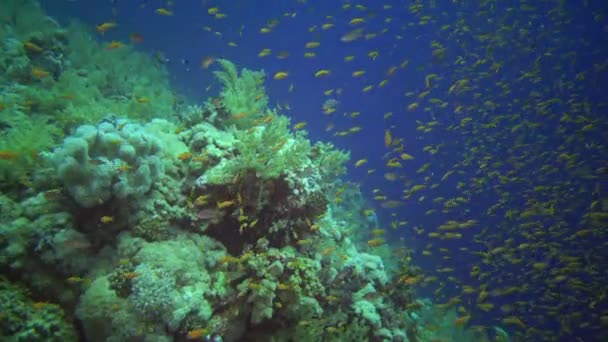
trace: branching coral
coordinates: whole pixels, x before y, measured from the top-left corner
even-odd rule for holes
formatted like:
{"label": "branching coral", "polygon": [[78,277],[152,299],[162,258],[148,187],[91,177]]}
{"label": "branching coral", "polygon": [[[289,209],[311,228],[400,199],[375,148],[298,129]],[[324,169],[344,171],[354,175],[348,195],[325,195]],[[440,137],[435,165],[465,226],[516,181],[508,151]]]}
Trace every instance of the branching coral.
{"label": "branching coral", "polygon": [[308,154],[311,148],[309,142],[304,135],[299,133],[294,136],[289,130],[289,118],[282,116],[277,116],[266,126],[257,126],[250,130],[236,131],[234,143],[235,155],[222,159],[219,164],[206,171],[201,180],[200,184],[225,184],[230,182],[248,169],[254,171],[259,179],[267,179],[276,178],[290,171],[301,168],[308,160]]}
{"label": "branching coral", "polygon": [[10,151],[15,154],[14,158],[5,159],[5,160],[0,159],[0,182],[8,183],[25,182],[29,178],[29,174],[33,171],[34,167],[39,165],[38,153],[49,149],[53,144],[59,135],[59,130],[52,125],[46,123],[44,119],[36,119],[29,117],[20,111],[6,109],[0,121],[0,151]]}
{"label": "branching coral", "polygon": [[221,94],[222,102],[227,109],[229,114],[240,118],[233,121],[238,128],[250,127],[253,121],[258,119],[265,114],[268,100],[263,84],[265,76],[264,71],[254,71],[247,69],[242,69],[240,76],[235,64],[225,59],[217,60],[223,69],[214,72],[216,76],[224,86]]}

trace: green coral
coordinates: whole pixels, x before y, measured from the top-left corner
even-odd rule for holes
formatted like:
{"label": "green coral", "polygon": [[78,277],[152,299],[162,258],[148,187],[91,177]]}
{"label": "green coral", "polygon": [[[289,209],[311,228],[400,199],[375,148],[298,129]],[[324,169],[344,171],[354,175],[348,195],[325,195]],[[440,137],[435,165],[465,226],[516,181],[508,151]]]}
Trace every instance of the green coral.
{"label": "green coral", "polygon": [[60,131],[53,125],[47,124],[45,120],[36,119],[32,118],[17,110],[11,109],[7,115],[0,119],[0,151],[8,151],[19,154],[14,158],[4,160],[0,159],[0,183],[10,183],[25,179],[35,166],[39,165],[38,153],[50,149],[56,140],[60,135]]}
{"label": "green coral", "polygon": [[311,158],[316,168],[320,171],[322,183],[332,183],[339,177],[345,174],[347,170],[345,164],[350,160],[350,155],[349,151],[337,150],[332,143],[318,142],[313,146]]}
{"label": "green coral", "polygon": [[312,149],[304,133],[299,132],[294,135],[289,130],[289,119],[284,116],[277,116],[266,126],[258,126],[251,130],[239,130],[234,133],[235,137],[234,146],[236,153],[235,157],[222,159],[219,164],[208,170],[204,176],[204,183],[215,184],[226,184],[246,170],[253,170],[259,178],[266,179],[276,178],[290,171],[299,169],[309,160],[308,155]]}
{"label": "green coral", "polygon": [[265,76],[264,71],[253,71],[245,68],[241,70],[240,76],[235,64],[225,59],[219,59],[218,63],[222,66],[223,70],[213,72],[223,85],[222,95],[222,102],[230,114],[235,115],[243,114],[246,116],[233,122],[239,128],[250,127],[253,121],[261,117],[266,111],[268,100],[263,84]]}
{"label": "green coral", "polygon": [[[15,183],[38,165],[34,155],[51,147],[61,134],[83,123],[96,123],[105,118],[118,115],[147,120],[153,116],[165,116],[173,110],[174,96],[170,90],[167,73],[161,66],[155,64],[151,57],[136,51],[130,46],[108,50],[95,40],[88,27],[82,24],[74,23],[65,31],[55,21],[46,16],[35,1],[6,1],[0,14],[0,44],[4,50],[0,57],[0,82],[5,85],[0,93],[0,151],[19,152],[19,158],[5,158],[0,161],[0,182]],[[35,68],[48,75],[37,77],[31,74]]]}
{"label": "green coral", "polygon": [[72,126],[79,124],[96,122],[111,113],[118,116],[141,119],[148,119],[154,117],[166,117],[172,110],[174,96],[170,90],[167,71],[161,66],[156,64],[150,56],[137,51],[131,46],[126,45],[118,49],[108,50],[96,42],[86,27],[81,24],[74,23],[69,27],[68,42],[70,67],[64,71],[54,87],[56,97],[64,97],[64,107],[60,114],[61,118]]}
{"label": "green coral", "polygon": [[2,318],[0,321],[0,339],[7,341],[76,341],[76,332],[74,328],[65,318],[64,313],[61,307],[55,304],[44,302],[33,303],[31,299],[27,297],[24,290],[4,278],[0,278],[0,312],[2,312]]}
{"label": "green coral", "polygon": [[31,0],[2,0],[2,11],[0,11],[0,38],[4,37],[5,32],[10,31],[19,37],[22,38],[33,32],[48,32],[57,28],[58,24],[49,17],[47,17],[37,1]]}

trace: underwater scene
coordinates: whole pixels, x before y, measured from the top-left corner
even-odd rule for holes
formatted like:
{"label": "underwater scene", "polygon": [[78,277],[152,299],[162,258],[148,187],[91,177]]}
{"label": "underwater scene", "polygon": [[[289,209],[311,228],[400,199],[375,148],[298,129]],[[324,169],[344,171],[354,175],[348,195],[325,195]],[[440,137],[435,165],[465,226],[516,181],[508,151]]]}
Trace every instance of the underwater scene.
{"label": "underwater scene", "polygon": [[0,341],[120,341],[295,342],[608,341],[608,2],[599,0],[443,1],[365,0],[0,0]]}

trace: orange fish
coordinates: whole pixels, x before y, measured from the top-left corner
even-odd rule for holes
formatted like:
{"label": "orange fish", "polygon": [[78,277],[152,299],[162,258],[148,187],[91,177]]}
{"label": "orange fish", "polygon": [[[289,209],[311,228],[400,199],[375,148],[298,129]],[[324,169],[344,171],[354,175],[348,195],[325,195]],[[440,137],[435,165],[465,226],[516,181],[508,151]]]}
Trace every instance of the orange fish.
{"label": "orange fish", "polygon": [[471,317],[470,315],[466,315],[468,316],[464,316],[457,318],[454,322],[454,326],[459,327],[459,326],[463,326],[467,324]]}
{"label": "orange fish", "polygon": [[123,172],[128,171],[132,169],[132,166],[128,164],[123,164],[119,166],[116,169],[119,171]]}
{"label": "orange fish", "polygon": [[35,53],[39,53],[43,52],[43,48],[42,48],[38,45],[30,41],[27,41],[23,43],[23,47],[27,50]]}
{"label": "orange fish", "polygon": [[203,59],[202,59],[200,64],[201,68],[205,69],[209,68],[209,66],[215,62],[215,58],[213,57],[207,57]]}
{"label": "orange fish", "polygon": [[385,141],[385,147],[390,147],[392,143],[392,135],[390,131],[391,130],[385,130],[384,143]]}
{"label": "orange fish", "polygon": [[34,308],[38,310],[39,310],[50,304],[49,302],[35,302],[33,305]]}
{"label": "orange fish", "polygon": [[382,238],[377,238],[368,241],[368,246],[371,247],[377,247],[383,245],[385,242],[386,241]]}
{"label": "orange fish", "polygon": [[13,160],[18,158],[19,157],[19,153],[12,151],[0,151],[0,160]]}
{"label": "orange fish", "polygon": [[404,284],[407,285],[414,285],[418,283],[421,279],[420,277],[412,276],[403,276],[399,278],[399,282]]}
{"label": "orange fish", "polygon": [[139,276],[139,273],[135,272],[127,272],[123,274],[123,278],[128,279],[126,280],[131,280]]}
{"label": "orange fish", "polygon": [[112,41],[107,45],[106,50],[111,50],[123,47],[124,45],[124,44],[118,41]]}
{"label": "orange fish", "polygon": [[190,330],[187,335],[187,339],[196,339],[200,338],[206,333],[206,329],[200,328],[195,328],[197,329]]}
{"label": "orange fish", "polygon": [[246,113],[237,113],[239,114],[235,114],[230,117],[234,120],[238,120],[243,118],[246,117]]}
{"label": "orange fish", "polygon": [[144,40],[142,35],[136,32],[132,33],[131,33],[129,37],[131,42],[134,43],[140,43]]}
{"label": "orange fish", "polygon": [[48,77],[50,74],[49,72],[39,67],[33,67],[31,73],[31,75],[35,78],[40,79]]}
{"label": "orange fish", "polygon": [[182,161],[186,161],[190,159],[192,157],[192,153],[188,152],[184,152],[178,155],[178,159]]}
{"label": "orange fish", "polygon": [[329,248],[325,248],[322,252],[322,255],[325,256],[326,256],[332,253],[335,249],[335,247],[327,247]]}

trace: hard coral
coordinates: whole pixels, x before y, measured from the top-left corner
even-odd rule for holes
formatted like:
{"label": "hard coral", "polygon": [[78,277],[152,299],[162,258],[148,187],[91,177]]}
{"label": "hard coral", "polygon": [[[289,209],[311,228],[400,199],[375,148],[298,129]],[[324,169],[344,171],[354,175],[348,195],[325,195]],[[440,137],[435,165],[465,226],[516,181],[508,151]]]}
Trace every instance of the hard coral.
{"label": "hard coral", "polygon": [[62,146],[46,156],[54,163],[59,178],[63,183],[67,191],[80,206],[88,208],[102,204],[114,197],[121,199],[142,197],[149,191],[154,181],[163,175],[164,169],[160,156],[161,144],[159,140],[152,135],[145,132],[144,127],[136,123],[116,124],[104,122],[97,126],[87,125],[79,127],[73,136],[66,138]]}
{"label": "hard coral", "polygon": [[24,289],[12,284],[4,278],[0,278],[0,312],[2,312],[2,318],[0,321],[0,336],[1,340],[20,341],[76,341],[76,332],[73,326],[65,320],[63,310],[58,305],[46,302],[34,302],[26,296]]}

